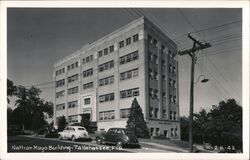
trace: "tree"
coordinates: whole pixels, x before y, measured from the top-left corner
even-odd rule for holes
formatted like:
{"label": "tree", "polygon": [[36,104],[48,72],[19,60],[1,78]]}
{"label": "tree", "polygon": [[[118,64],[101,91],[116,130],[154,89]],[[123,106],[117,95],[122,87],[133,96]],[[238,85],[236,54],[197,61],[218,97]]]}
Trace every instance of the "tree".
{"label": "tree", "polygon": [[190,140],[189,139],[189,118],[184,116],[182,117],[180,117],[180,121],[181,135],[181,140],[186,141]]}
{"label": "tree", "polygon": [[136,136],[139,137],[143,138],[147,138],[149,137],[149,133],[146,122],[145,122],[143,113],[141,108],[137,101],[137,99],[135,98],[132,103],[131,110],[130,109],[129,119],[128,117],[126,128],[129,130],[133,131]]}
{"label": "tree", "polygon": [[58,123],[58,131],[64,131],[62,130],[66,127],[67,123],[65,116],[64,115],[60,117],[59,116]]}
{"label": "tree", "polygon": [[7,98],[8,104],[10,102],[9,97],[13,96],[16,92],[17,88],[11,80],[7,79]]}
{"label": "tree", "polygon": [[13,111],[13,117],[15,117],[15,121],[17,125],[18,124],[23,126],[23,130],[26,129],[38,130],[39,129],[45,125],[46,125],[45,117],[44,114],[47,113],[51,118],[53,114],[53,103],[51,102],[46,102],[38,96],[42,93],[40,89],[33,86],[29,89],[27,89],[23,86],[18,86],[17,92],[16,95],[18,99],[16,100],[16,104],[14,104],[18,107]]}
{"label": "tree", "polygon": [[207,131],[206,129],[208,141],[213,145],[222,146],[227,148],[229,146],[234,146],[238,149],[242,150],[242,107],[236,103],[237,102],[233,99],[229,99],[225,102],[226,101],[221,101],[218,106],[213,108],[208,114],[208,118]]}
{"label": "tree", "polygon": [[195,142],[201,143],[204,144],[205,142],[206,131],[207,127],[208,117],[207,113],[205,109],[203,109],[197,114],[196,112],[194,115],[194,126],[193,124],[194,136],[193,134]]}

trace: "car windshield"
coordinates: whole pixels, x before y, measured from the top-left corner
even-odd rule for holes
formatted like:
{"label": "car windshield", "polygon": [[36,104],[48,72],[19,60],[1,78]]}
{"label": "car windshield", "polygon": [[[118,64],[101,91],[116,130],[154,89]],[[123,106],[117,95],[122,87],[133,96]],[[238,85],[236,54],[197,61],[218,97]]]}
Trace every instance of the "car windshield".
{"label": "car windshield", "polygon": [[85,128],[78,128],[78,130],[85,130]]}

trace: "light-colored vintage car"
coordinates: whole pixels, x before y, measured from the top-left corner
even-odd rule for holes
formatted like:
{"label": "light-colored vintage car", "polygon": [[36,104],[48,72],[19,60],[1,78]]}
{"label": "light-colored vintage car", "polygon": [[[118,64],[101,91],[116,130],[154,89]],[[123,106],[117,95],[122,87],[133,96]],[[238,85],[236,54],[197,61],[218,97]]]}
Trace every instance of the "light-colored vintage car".
{"label": "light-colored vintage car", "polygon": [[80,126],[67,126],[63,131],[58,133],[59,134],[59,138],[60,140],[63,139],[72,139],[70,140],[74,141],[78,139],[90,139],[90,137],[88,133],[84,127]]}

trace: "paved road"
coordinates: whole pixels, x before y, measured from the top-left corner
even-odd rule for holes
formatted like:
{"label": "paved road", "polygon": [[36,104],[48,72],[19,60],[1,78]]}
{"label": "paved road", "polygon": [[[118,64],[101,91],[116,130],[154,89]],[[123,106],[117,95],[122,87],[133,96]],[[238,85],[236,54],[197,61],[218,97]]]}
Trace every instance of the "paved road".
{"label": "paved road", "polygon": [[8,137],[8,152],[152,152],[163,152],[161,153],[172,152],[167,150],[162,149],[149,147],[135,148],[116,148],[115,146],[103,145],[97,145],[94,140],[90,142],[86,141],[83,141],[73,142],[66,140],[59,140],[55,138],[48,138],[38,137],[28,136],[24,136],[18,135],[20,136],[12,136]]}

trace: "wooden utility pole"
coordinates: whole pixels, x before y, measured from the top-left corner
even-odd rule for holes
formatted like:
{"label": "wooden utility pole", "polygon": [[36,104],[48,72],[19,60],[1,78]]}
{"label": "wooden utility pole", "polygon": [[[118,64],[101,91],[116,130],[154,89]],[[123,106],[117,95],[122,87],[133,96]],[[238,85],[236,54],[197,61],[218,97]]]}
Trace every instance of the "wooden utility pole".
{"label": "wooden utility pole", "polygon": [[194,38],[189,34],[188,33],[188,37],[193,41],[193,47],[190,49],[182,51],[179,51],[179,54],[180,56],[185,55],[187,54],[191,56],[191,61],[192,59],[191,66],[191,75],[190,92],[190,105],[189,122],[189,146],[191,154],[193,151],[193,118],[194,98],[194,71],[195,63],[197,59],[195,52],[201,50],[211,47],[212,46],[208,43],[203,44]]}

